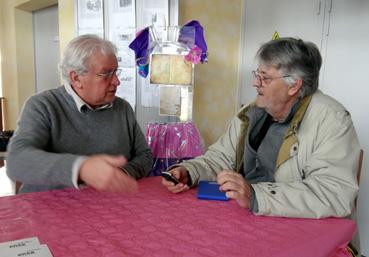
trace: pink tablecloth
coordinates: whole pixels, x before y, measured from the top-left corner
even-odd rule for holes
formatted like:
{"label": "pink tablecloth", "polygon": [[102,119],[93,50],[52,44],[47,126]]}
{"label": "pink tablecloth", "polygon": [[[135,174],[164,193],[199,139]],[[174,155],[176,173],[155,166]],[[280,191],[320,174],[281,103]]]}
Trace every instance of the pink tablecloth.
{"label": "pink tablecloth", "polygon": [[54,257],[92,257],[147,256],[235,256],[312,257],[344,256],[339,249],[349,241],[355,229],[355,224],[350,220],[332,218],[320,220],[258,217],[239,207],[235,201],[210,201],[197,199],[195,189],[176,195],[169,192],[161,186],[159,177],[150,177],[139,181],[139,193],[131,195],[97,192],[89,187],[80,191],[72,189],[27,194],[0,198],[0,242],[36,236],[43,243],[47,244]]}

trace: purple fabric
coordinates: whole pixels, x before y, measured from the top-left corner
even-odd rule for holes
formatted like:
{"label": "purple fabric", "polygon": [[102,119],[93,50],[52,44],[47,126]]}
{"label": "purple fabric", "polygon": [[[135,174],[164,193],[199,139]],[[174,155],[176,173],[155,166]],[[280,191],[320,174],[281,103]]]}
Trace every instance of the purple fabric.
{"label": "purple fabric", "polygon": [[148,64],[149,52],[148,53],[149,41],[149,27],[146,27],[146,28],[140,31],[137,35],[135,39],[130,43],[129,48],[133,50],[135,52],[136,64],[140,66],[143,66]]}
{"label": "purple fabric", "polygon": [[191,120],[186,122],[179,122],[164,124],[152,122],[148,123],[146,127],[146,135],[145,137],[147,142],[150,147],[155,158],[177,158],[179,159],[184,158],[195,157],[203,154],[203,148],[201,138],[199,133],[195,125]]}
{"label": "purple fabric", "polygon": [[[146,78],[149,72],[149,56],[152,49],[149,49],[150,45],[150,27],[147,27],[142,30],[138,32],[134,40],[130,43],[129,48],[135,52],[135,56],[136,64],[138,67],[138,74],[143,77]],[[199,47],[202,51],[201,56],[201,62],[203,63],[207,61],[207,46],[204,37],[203,32],[203,28],[198,21],[192,20],[184,25],[180,30],[179,41],[191,48],[195,45]],[[190,30],[187,28],[193,28],[194,32]]]}
{"label": "purple fabric", "polygon": [[202,51],[201,58],[201,62],[203,63],[207,61],[207,45],[204,36],[203,28],[197,20],[191,20],[182,27],[191,27],[191,26],[195,28],[195,45],[197,45]]}
{"label": "purple fabric", "polygon": [[183,160],[191,159],[200,155],[204,152],[200,135],[195,125],[192,121],[180,122],[163,124],[152,122],[146,125],[146,140],[152,151],[154,159],[154,164],[150,173],[150,176],[154,176],[159,175],[170,166]]}

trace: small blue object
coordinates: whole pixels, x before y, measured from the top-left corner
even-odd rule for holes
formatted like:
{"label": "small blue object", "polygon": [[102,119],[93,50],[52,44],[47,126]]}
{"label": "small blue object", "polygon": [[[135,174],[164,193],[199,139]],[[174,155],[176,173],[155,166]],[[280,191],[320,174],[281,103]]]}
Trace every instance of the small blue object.
{"label": "small blue object", "polygon": [[227,201],[228,199],[225,193],[219,190],[219,184],[213,181],[200,181],[198,187],[197,198],[199,199],[212,200],[218,200]]}
{"label": "small blue object", "polygon": [[139,65],[138,68],[138,74],[142,77],[146,78],[148,74],[149,70],[149,65],[147,64],[145,65]]}

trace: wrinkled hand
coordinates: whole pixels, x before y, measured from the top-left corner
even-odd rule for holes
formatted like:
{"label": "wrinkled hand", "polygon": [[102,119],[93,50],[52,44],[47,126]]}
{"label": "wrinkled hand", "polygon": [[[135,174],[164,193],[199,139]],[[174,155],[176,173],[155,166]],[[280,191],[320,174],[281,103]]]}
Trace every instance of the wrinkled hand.
{"label": "wrinkled hand", "polygon": [[246,208],[250,208],[251,194],[251,187],[243,177],[242,175],[233,171],[225,170],[218,174],[217,178],[217,182],[220,186],[220,190],[226,192],[226,196],[231,199],[235,199],[241,207]]}
{"label": "wrinkled hand", "polygon": [[138,187],[137,183],[135,179],[129,176],[118,167],[122,167],[128,162],[126,158],[122,156],[118,156],[106,155],[100,154],[102,155],[93,155],[83,162],[80,168],[79,173],[79,179],[83,181],[88,185],[100,191],[117,192],[127,192],[132,193],[137,191]]}
{"label": "wrinkled hand", "polygon": [[178,193],[181,192],[186,191],[190,188],[189,187],[187,184],[189,179],[188,170],[183,167],[179,166],[175,168],[169,171],[169,172],[181,182],[176,185],[173,184],[175,183],[165,180],[167,179],[162,178],[162,185],[163,185],[170,191],[174,193]]}

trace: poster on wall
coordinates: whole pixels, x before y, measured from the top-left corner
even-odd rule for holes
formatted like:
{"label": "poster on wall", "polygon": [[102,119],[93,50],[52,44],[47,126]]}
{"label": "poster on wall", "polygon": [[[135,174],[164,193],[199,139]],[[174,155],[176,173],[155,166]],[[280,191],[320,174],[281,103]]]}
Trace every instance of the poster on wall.
{"label": "poster on wall", "polygon": [[139,77],[139,85],[141,85],[141,105],[144,107],[159,107],[159,101],[156,99],[159,99],[159,86],[157,85],[152,85],[149,80],[140,76]]}
{"label": "poster on wall", "polygon": [[106,10],[107,10],[107,14],[109,18],[109,28],[117,28],[121,27],[126,28],[135,28],[135,18],[136,20],[135,13],[135,1],[131,0],[107,0],[108,4]]}
{"label": "poster on wall", "polygon": [[169,1],[167,0],[157,0],[153,1],[147,1],[143,2],[145,3],[142,7],[142,8],[137,9],[137,16],[140,18],[138,26],[141,26],[137,29],[141,29],[148,26],[154,25],[157,29],[159,36],[161,35],[164,28],[169,25]]}
{"label": "poster on wall", "polygon": [[118,60],[119,66],[127,68],[135,66],[134,52],[128,47],[131,41],[134,39],[136,30],[136,25],[135,21],[136,17],[135,12],[135,1],[131,0],[108,0],[106,7],[106,14],[109,18],[106,22],[108,26],[108,39],[112,41],[116,45],[118,49]]}
{"label": "poster on wall", "polygon": [[89,34],[96,34],[103,38],[104,34],[103,11],[103,0],[77,0],[77,31],[78,35]]}
{"label": "poster on wall", "polygon": [[118,65],[121,67],[130,68],[134,68],[135,66],[135,56],[133,51],[128,47],[131,41],[134,39],[135,35],[135,30],[131,28],[127,28],[123,29],[119,28],[121,29],[116,29],[110,32],[112,37],[111,40],[117,47],[118,51],[117,57],[118,61]]}
{"label": "poster on wall", "polygon": [[181,114],[181,89],[180,87],[172,86],[160,86],[159,89],[160,94],[159,115],[164,116],[178,116],[178,118]]}
{"label": "poster on wall", "polygon": [[131,107],[135,110],[136,102],[136,72],[135,68],[122,68],[122,71],[119,77],[120,83],[121,84],[117,87],[116,96],[117,96],[124,99],[130,103]]}

